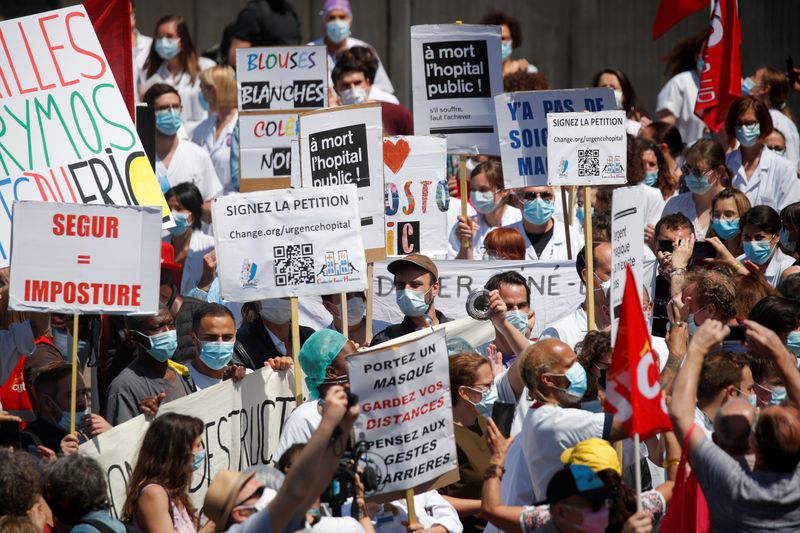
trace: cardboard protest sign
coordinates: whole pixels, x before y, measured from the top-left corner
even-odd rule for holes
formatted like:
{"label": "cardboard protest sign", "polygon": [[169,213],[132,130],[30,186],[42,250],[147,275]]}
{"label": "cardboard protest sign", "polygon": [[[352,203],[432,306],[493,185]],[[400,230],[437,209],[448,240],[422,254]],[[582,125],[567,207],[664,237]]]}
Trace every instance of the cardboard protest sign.
{"label": "cardboard protest sign", "polygon": [[385,138],[383,144],[385,185],[386,245],[387,256],[396,256],[418,253],[434,256],[447,254],[448,224],[447,213],[450,199],[446,174],[447,143],[445,138],[429,136],[399,136]]}
{"label": "cardboard protest sign", "polygon": [[216,198],[212,205],[221,297],[228,301],[245,302],[268,298],[332,294],[367,289],[367,278],[356,190],[354,185],[339,185],[323,188],[307,188],[257,192]]}
{"label": "cardboard protest sign", "polygon": [[327,105],[328,78],[327,65],[327,54],[324,46],[295,46],[291,47],[270,47],[238,48],[236,55],[237,66],[238,103],[240,111],[307,109],[321,108]]}
{"label": "cardboard protest sign", "polygon": [[616,108],[613,90],[607,88],[592,88],[551,91],[534,91],[510,93],[504,93],[494,98],[505,187],[509,189],[548,185],[548,130],[547,115],[553,113],[612,110]]}
{"label": "cardboard protest sign", "polygon": [[626,276],[626,265],[630,264],[637,283],[640,296],[643,284],[649,284],[644,276],[644,233],[645,221],[644,208],[639,191],[635,188],[618,188],[613,191],[611,236],[612,254],[611,299],[610,311],[612,324],[611,337],[612,344],[615,343],[624,291]]}
{"label": "cardboard protest sign", "polygon": [[0,236],[0,267],[8,266],[12,219],[11,205],[16,200],[33,200],[57,202],[160,206],[165,220],[171,223],[167,206],[91,23],[81,5],[36,15],[0,22],[4,53],[0,55],[0,94],[3,104],[0,110]]}
{"label": "cardboard protest sign", "polygon": [[[197,417],[203,421],[205,429],[202,438],[206,452],[206,458],[201,469],[193,473],[189,495],[196,508],[201,508],[208,487],[215,474],[221,470],[243,470],[252,465],[270,465],[278,457],[273,457],[284,422],[295,407],[295,398],[291,388],[294,382],[292,370],[277,373],[266,367],[248,375],[240,382],[227,381],[160,406],[158,416],[168,413],[177,413]],[[101,434],[80,446],[79,452],[98,461],[105,472],[112,512],[119,518],[126,498],[126,489],[145,433],[151,423],[143,414]]]}
{"label": "cardboard protest sign", "polygon": [[548,160],[555,163],[549,167],[548,180],[549,185],[610,185],[626,183],[627,155],[626,113],[620,110],[591,113],[569,113],[547,114],[549,138],[547,149]]}
{"label": "cardboard protest sign", "polygon": [[255,190],[270,190],[290,187],[292,171],[291,141],[297,138],[299,131],[298,113],[277,111],[252,114],[239,114],[240,142],[240,161],[241,169],[240,190],[244,192]]}
{"label": "cardboard protest sign", "polygon": [[156,206],[121,206],[94,204],[89,205],[25,201],[13,205],[14,218],[10,278],[9,308],[21,311],[72,313],[154,314],[158,311],[160,268],[161,208]]}
{"label": "cardboard protest sign", "polygon": [[502,92],[502,80],[500,26],[450,24],[452,25],[420,25],[411,27],[412,88],[415,135],[442,134],[447,136],[449,152],[467,154],[499,154],[493,98]]}
{"label": "cardboard protest sign", "polygon": [[377,462],[380,472],[380,488],[374,495],[400,495],[403,490],[415,488],[422,492],[445,486],[458,480],[458,465],[453,428],[453,418],[449,384],[449,370],[445,332],[426,329],[416,335],[416,340],[404,343],[395,343],[385,348],[377,347],[347,357],[351,391],[359,396],[361,413],[354,425],[356,438],[367,442],[371,460]]}
{"label": "cardboard protest sign", "polygon": [[300,115],[300,144],[301,176],[303,187],[325,188],[345,184],[353,184],[357,187],[362,234],[368,263],[385,259],[384,220],[383,196],[384,192],[382,124],[380,103],[342,107],[305,113]]}

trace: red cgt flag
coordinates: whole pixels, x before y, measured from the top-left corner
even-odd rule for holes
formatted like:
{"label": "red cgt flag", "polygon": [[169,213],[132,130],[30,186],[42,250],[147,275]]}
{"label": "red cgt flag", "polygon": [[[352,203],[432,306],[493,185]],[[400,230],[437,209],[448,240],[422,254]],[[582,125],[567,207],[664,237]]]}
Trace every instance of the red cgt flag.
{"label": "red cgt flag", "polygon": [[630,265],[628,265],[618,330],[607,380],[605,410],[623,423],[626,431],[631,435],[638,433],[641,440],[645,440],[659,432],[671,429],[665,401],[659,383],[659,368],[657,357],[651,349],[651,343],[643,313],[635,279]]}
{"label": "red cgt flag", "polygon": [[130,0],[84,0],[83,4],[91,21],[112,72],[131,116],[135,121],[134,84],[131,33],[131,23]]}
{"label": "red cgt flag", "polygon": [[701,76],[694,113],[713,131],[718,132],[724,124],[727,113],[732,103],[741,96],[741,29],[738,14],[737,0],[717,0],[709,24],[709,33],[704,49],[704,67]]}
{"label": "red cgt flag", "polygon": [[663,34],[683,19],[692,14],[709,5],[709,0],[661,0],[659,4],[653,27],[652,34],[653,41],[660,38]]}

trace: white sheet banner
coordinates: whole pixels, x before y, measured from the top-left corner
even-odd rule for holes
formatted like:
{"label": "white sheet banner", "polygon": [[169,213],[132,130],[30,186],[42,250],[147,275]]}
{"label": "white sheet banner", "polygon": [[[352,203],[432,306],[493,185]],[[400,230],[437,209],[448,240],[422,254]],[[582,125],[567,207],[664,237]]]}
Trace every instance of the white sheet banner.
{"label": "white sheet banner", "polygon": [[[206,451],[206,458],[202,468],[194,472],[190,488],[190,496],[194,505],[200,509],[212,477],[220,470],[243,470],[252,465],[272,463],[283,423],[295,406],[293,390],[294,377],[291,370],[277,373],[267,367],[246,376],[240,383],[228,381],[160,406],[158,416],[168,413],[177,413],[197,417],[204,422],[205,429],[202,438]],[[104,433],[80,446],[80,453],[95,458],[105,471],[113,513],[118,517],[125,502],[126,490],[144,435],[151,422],[141,415]]]}
{"label": "white sheet banner", "polygon": [[296,46],[292,47],[268,47],[240,48],[236,51],[238,95],[239,111],[267,110],[308,109],[322,108],[327,105],[328,78],[327,67],[327,54],[324,46]]}
{"label": "white sheet banner", "polygon": [[557,186],[562,185],[613,185],[626,183],[627,151],[626,116],[623,110],[615,110],[592,113],[551,113],[547,115],[548,127],[548,138],[547,153],[548,161],[555,163],[549,167],[549,184]]}
{"label": "white sheet banner", "polygon": [[386,242],[387,256],[397,256],[420,253],[430,256],[442,256],[447,254],[448,230],[448,219],[447,214],[450,198],[448,190],[446,173],[447,143],[445,137],[423,136],[397,136],[384,139],[384,161],[386,216]]}
{"label": "white sheet banner", "polygon": [[72,204],[28,201],[19,201],[13,207],[14,218],[10,278],[9,307],[14,310],[63,313],[154,314],[158,311],[158,290],[160,271],[161,207],[156,207]]}
{"label": "white sheet banner", "polygon": [[548,133],[547,115],[553,113],[612,110],[616,108],[613,90],[606,88],[588,88],[552,91],[532,91],[500,94],[494,98],[505,187],[508,189],[547,185],[548,177]]}
{"label": "white sheet banner", "polygon": [[287,112],[267,112],[255,114],[239,114],[241,180],[257,178],[288,177],[292,174],[291,141],[297,138],[299,130],[299,121],[297,113]]}
{"label": "white sheet banner", "polygon": [[363,290],[367,288],[366,264],[362,240],[356,189],[354,185],[338,185],[322,188],[287,189],[217,197],[212,204],[214,227],[221,295],[227,301],[245,302],[268,298],[321,295]]}
{"label": "white sheet banner", "polygon": [[611,338],[612,344],[615,342],[626,279],[626,265],[630,264],[639,288],[640,300],[642,284],[647,284],[649,289],[649,280],[645,281],[644,276],[644,234],[645,218],[641,195],[637,189],[632,187],[623,187],[613,191],[611,238],[612,251],[611,302],[610,306],[612,325]]}
{"label": "white sheet banner", "polygon": [[81,5],[0,22],[4,53],[0,55],[0,100],[0,203],[0,267],[8,266],[12,218],[11,206],[16,199],[87,204],[154,205],[161,207],[165,222],[172,226],[168,208],[91,22]]}
{"label": "white sheet banner", "polygon": [[449,153],[499,155],[493,97],[502,92],[500,26],[450,24],[446,25],[420,25],[411,27],[411,63],[415,135],[442,134],[447,136]]}
{"label": "white sheet banner", "polygon": [[356,438],[367,442],[370,458],[379,466],[380,488],[376,495],[387,494],[435,483],[425,489],[436,488],[435,480],[458,469],[450,391],[448,357],[445,332],[440,330],[433,332],[427,331],[421,333],[417,340],[381,349],[377,348],[347,357],[351,391],[358,395],[361,411],[354,427]]}
{"label": "white sheet banner", "polygon": [[384,218],[384,188],[381,104],[374,103],[343,107],[306,113],[300,115],[300,142],[301,178],[304,187],[325,188],[345,184],[354,184],[357,188],[364,246],[371,262],[385,259]]}

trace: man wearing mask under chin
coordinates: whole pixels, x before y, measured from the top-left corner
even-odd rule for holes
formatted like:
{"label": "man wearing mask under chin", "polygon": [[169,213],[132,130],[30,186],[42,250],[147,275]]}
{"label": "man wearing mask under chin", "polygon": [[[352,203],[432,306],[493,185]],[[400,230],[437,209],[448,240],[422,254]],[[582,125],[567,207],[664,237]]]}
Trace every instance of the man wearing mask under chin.
{"label": "man wearing mask under chin", "polygon": [[[289,298],[262,299],[259,315],[255,320],[242,324],[238,331],[236,336],[238,340],[233,359],[235,364],[254,370],[267,366],[277,371],[286,370],[292,363],[292,344],[291,303]],[[301,325],[299,328],[301,349],[304,343],[315,331],[311,328]]]}
{"label": "man wearing mask under chin", "polygon": [[[514,205],[522,211],[523,216],[522,220],[505,227],[516,229],[525,239],[527,245],[526,250],[526,258],[535,260],[548,261],[567,260],[569,256],[567,249],[567,237],[563,223],[559,223],[554,219],[555,203],[555,193],[552,187],[543,186],[518,189],[514,191]],[[570,245],[574,253],[583,246],[583,237],[570,225]]]}
{"label": "man wearing mask under chin", "polygon": [[394,276],[394,284],[397,305],[405,316],[401,323],[391,325],[374,336],[370,344],[374,346],[429,326],[447,322],[451,320],[443,314],[435,309],[435,297],[439,294],[440,286],[438,278],[438,269],[430,258],[421,254],[412,254],[393,261],[386,267]]}

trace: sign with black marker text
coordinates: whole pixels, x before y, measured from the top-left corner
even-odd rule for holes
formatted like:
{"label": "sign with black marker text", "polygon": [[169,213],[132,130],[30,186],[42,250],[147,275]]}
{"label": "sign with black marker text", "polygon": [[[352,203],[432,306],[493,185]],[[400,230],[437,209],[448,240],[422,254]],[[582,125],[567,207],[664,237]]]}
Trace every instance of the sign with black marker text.
{"label": "sign with black marker text", "polygon": [[[292,172],[291,141],[297,138],[299,130],[299,122],[297,113],[280,111],[254,114],[239,114],[241,179],[244,183],[248,179],[271,178],[289,178]],[[287,179],[278,180],[282,185],[273,188],[285,188]]]}
{"label": "sign with black marker text", "polygon": [[613,190],[611,237],[612,253],[611,300],[610,308],[612,324],[611,339],[613,344],[616,338],[626,279],[626,265],[630,264],[639,289],[640,300],[645,279],[644,274],[644,208],[640,192],[634,187],[624,187]]}

